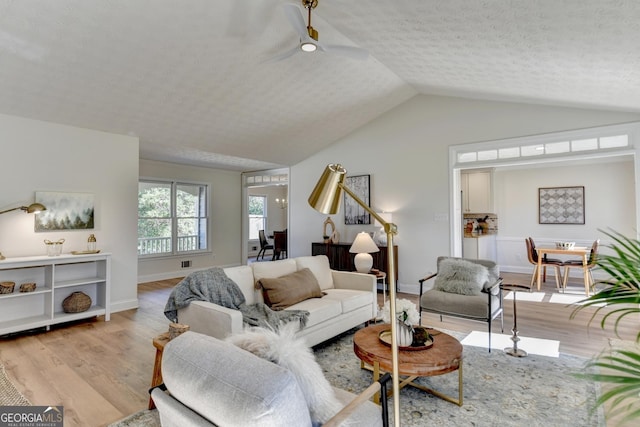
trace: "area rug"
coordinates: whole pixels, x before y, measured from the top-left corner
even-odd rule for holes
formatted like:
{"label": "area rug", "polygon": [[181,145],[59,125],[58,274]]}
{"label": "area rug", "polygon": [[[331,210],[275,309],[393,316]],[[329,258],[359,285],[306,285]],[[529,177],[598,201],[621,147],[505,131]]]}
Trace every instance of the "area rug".
{"label": "area rug", "polygon": [[160,427],[160,421],[158,412],[154,409],[155,410],[144,410],[133,414],[121,420],[111,424],[107,427]]}
{"label": "area rug", "polygon": [[5,371],[4,366],[0,365],[0,406],[30,406],[31,404],[28,399],[21,394],[15,387],[12,383],[7,376]]}
{"label": "area rug", "polygon": [[[411,387],[406,387],[400,391],[401,421],[402,426],[432,426],[455,427],[464,426],[483,427],[498,426],[530,427],[605,426],[602,410],[591,413],[599,388],[595,383],[575,378],[570,374],[582,371],[586,359],[562,354],[557,358],[533,355],[523,358],[514,358],[506,355],[501,351],[488,352],[486,348],[465,345],[463,367],[464,400],[462,408]],[[355,329],[315,348],[316,357],[332,385],[358,394],[371,384],[372,372],[360,369],[360,364],[353,352],[353,336]],[[454,372],[446,375],[418,379],[417,382],[451,396],[457,396],[458,374]],[[157,427],[157,411],[142,411],[114,424],[109,427]],[[393,400],[390,399],[390,421],[393,426]],[[466,335],[450,332],[461,341]]]}

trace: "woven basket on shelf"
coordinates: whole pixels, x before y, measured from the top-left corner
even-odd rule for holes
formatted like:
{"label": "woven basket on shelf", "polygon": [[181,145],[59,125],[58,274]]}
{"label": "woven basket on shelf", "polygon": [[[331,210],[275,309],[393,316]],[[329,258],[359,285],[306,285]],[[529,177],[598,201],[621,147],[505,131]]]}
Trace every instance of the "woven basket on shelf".
{"label": "woven basket on shelf", "polygon": [[63,300],[62,304],[64,313],[76,313],[83,312],[89,309],[92,302],[90,297],[86,294],[78,291],[79,292],[74,292]]}
{"label": "woven basket on shelf", "polygon": [[0,294],[8,294],[13,292],[15,286],[15,282],[7,281],[0,283]]}

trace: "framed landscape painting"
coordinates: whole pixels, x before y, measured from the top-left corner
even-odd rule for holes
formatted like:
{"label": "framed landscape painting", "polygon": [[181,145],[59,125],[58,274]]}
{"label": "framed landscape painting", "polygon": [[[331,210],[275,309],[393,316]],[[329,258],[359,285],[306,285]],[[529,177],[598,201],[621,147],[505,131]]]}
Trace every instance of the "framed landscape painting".
{"label": "framed landscape painting", "polygon": [[539,224],[585,224],[585,211],[584,186],[576,186],[572,187],[561,187],[539,188]]}
{"label": "framed landscape painting", "polygon": [[[371,220],[370,215],[349,196],[345,192],[344,197],[344,207],[345,225],[364,224],[371,224]],[[345,177],[345,185],[351,190],[368,206],[370,206],[370,175],[360,175],[360,176]]]}
{"label": "framed landscape painting", "polygon": [[81,229],[94,229],[94,195],[90,193],[41,192],[35,192],[36,202],[43,204],[47,209],[35,216],[35,232],[41,232]]}

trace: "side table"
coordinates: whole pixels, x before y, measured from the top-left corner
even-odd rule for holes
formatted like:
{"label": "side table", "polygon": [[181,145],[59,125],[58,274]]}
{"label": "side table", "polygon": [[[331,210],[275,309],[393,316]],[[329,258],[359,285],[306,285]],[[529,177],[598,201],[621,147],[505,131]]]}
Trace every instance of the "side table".
{"label": "side table", "polygon": [[[156,386],[162,384],[163,380],[161,371],[162,357],[165,345],[170,341],[169,332],[168,331],[157,336],[153,340],[153,345],[156,349],[156,353],[150,389]],[[155,405],[151,397],[149,399],[148,409],[154,409]]]}
{"label": "side table", "polygon": [[510,284],[502,284],[500,286],[502,290],[512,291],[513,295],[513,313],[514,321],[512,331],[512,335],[511,339],[513,342],[513,347],[508,347],[504,349],[505,353],[511,356],[518,357],[523,357],[527,356],[527,352],[523,350],[518,348],[518,342],[521,340],[518,336],[517,322],[516,299],[517,292],[525,291],[527,292],[531,292],[531,287],[526,285]]}

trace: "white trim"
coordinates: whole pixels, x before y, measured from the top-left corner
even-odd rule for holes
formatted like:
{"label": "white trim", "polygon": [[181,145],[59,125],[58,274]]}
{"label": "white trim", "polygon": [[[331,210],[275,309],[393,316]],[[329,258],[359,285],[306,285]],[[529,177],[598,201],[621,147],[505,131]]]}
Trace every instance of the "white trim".
{"label": "white trim", "polygon": [[[636,212],[640,214],[640,155],[640,142],[640,121],[621,124],[572,130],[520,137],[453,145],[449,146],[449,187],[451,196],[450,203],[451,230],[450,237],[451,256],[462,256],[462,207],[459,195],[461,190],[460,179],[460,171],[466,169],[489,168],[529,165],[576,160],[586,160],[618,156],[632,155],[634,159],[636,198]],[[620,149],[594,150],[573,152],[556,155],[547,155],[520,157],[479,162],[473,162],[457,163],[458,152],[467,152],[475,150],[484,150],[546,143],[625,134],[629,137],[628,146]],[[640,236],[640,215],[636,214],[636,224],[637,236]]]}

